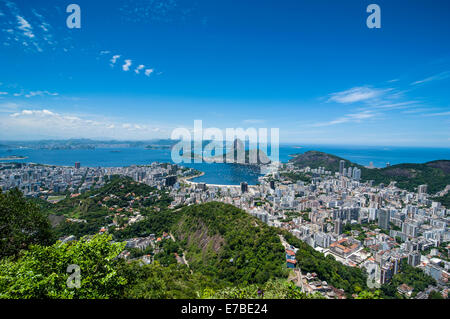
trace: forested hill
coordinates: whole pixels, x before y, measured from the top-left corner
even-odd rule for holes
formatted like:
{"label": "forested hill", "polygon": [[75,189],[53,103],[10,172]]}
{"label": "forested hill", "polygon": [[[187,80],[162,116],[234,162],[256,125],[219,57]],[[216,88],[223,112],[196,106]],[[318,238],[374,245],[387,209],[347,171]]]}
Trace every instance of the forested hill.
{"label": "forested hill", "polygon": [[303,168],[308,166],[312,168],[323,167],[334,172],[339,171],[339,162],[344,159],[346,168],[352,166],[361,168],[361,180],[366,181],[373,180],[375,185],[382,183],[387,184],[395,180],[398,187],[411,191],[415,191],[418,186],[424,184],[428,184],[428,191],[431,195],[443,189],[450,184],[450,160],[438,160],[420,164],[413,164],[407,163],[394,165],[383,168],[376,168],[370,169],[340,157],[327,153],[316,151],[310,151],[296,155],[289,161],[299,168]]}
{"label": "forested hill", "polygon": [[172,227],[174,234],[180,242],[186,253],[186,257],[191,268],[224,283],[241,284],[263,283],[274,277],[286,277],[284,249],[275,229],[266,225],[243,211],[231,205],[215,202],[186,207],[181,211],[180,218]]}

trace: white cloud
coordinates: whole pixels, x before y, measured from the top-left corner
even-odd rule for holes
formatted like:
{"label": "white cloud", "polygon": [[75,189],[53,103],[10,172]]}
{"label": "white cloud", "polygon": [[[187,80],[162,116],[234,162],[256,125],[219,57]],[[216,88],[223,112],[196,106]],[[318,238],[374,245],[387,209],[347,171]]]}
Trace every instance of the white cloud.
{"label": "white cloud", "polygon": [[121,56],[119,55],[115,55],[111,58],[110,63],[111,61],[111,65],[114,65]]}
{"label": "white cloud", "polygon": [[19,29],[24,32],[22,34],[29,38],[34,38],[35,36],[32,31],[33,28],[32,27],[27,20],[26,20],[21,16],[16,16],[19,24],[18,30]]}
{"label": "white cloud", "polygon": [[47,91],[30,91],[29,93],[24,96],[27,98],[28,98],[36,96],[56,96],[60,95],[58,93],[54,93]]}
{"label": "white cloud", "polygon": [[426,78],[422,80],[416,81],[410,84],[412,85],[416,85],[425,83],[437,80],[443,80],[449,78],[450,78],[450,71],[447,71],[440,73]]}
{"label": "white cloud", "polygon": [[331,94],[331,97],[327,100],[339,103],[351,103],[369,100],[369,99],[373,99],[383,94],[386,91],[384,90],[375,89],[367,87],[357,87],[344,91]]}
{"label": "white cloud", "polygon": [[141,71],[145,66],[141,64],[142,65],[140,65],[134,70],[136,74],[139,74],[140,73],[140,69]]}
{"label": "white cloud", "polygon": [[23,110],[20,112],[14,113],[10,115],[11,117],[15,118],[23,116],[29,116],[33,115],[40,116],[55,116],[56,114],[48,110],[44,109],[42,110]]}
{"label": "white cloud", "polygon": [[440,112],[434,113],[424,114],[424,116],[429,116],[431,117],[440,116],[438,117],[443,116],[450,116],[450,111],[446,111],[444,112]]}
{"label": "white cloud", "polygon": [[[148,78],[154,71],[154,69],[152,68],[145,69],[145,65],[143,64],[139,64],[135,63],[138,65],[134,68],[134,72],[137,74],[141,74],[141,70],[142,72],[144,69],[144,73]],[[125,59],[122,68],[125,72],[129,71],[131,66],[134,62],[130,59]],[[121,55],[115,55],[110,59],[111,64],[110,64],[112,68],[116,64],[118,59],[121,58]],[[100,51],[100,55],[102,55],[110,53],[110,51]]]}
{"label": "white cloud", "polygon": [[360,112],[347,114],[343,116],[333,120],[326,122],[322,122],[313,124],[310,126],[317,127],[330,126],[344,123],[355,122],[360,122],[363,120],[372,118],[376,116],[377,114],[367,110]]}
{"label": "white cloud", "polygon": [[125,59],[125,63],[122,67],[123,71],[129,71],[129,68],[132,64],[132,60],[128,59],[126,61]]}
{"label": "white cloud", "polygon": [[74,137],[87,138],[107,138],[130,139],[141,139],[162,138],[167,137],[168,131],[159,127],[151,125],[139,123],[119,123],[104,119],[90,118],[83,116],[71,114],[63,114],[47,109],[33,109],[29,108],[18,111],[17,105],[6,105],[5,112],[1,112],[4,106],[0,104],[0,126],[5,132],[13,137],[32,138],[46,137],[57,138],[70,138]]}

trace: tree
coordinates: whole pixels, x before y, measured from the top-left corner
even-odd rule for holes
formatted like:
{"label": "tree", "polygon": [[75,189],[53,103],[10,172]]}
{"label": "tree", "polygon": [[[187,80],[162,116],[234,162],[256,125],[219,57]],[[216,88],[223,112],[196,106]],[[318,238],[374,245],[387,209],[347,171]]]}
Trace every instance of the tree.
{"label": "tree", "polygon": [[39,206],[35,203],[24,198],[21,192],[16,188],[4,194],[0,192],[0,258],[8,256],[16,256],[21,249],[25,249],[31,244],[36,244],[47,245],[52,244],[55,240],[49,220],[42,212]]}
{"label": "tree", "polygon": [[[0,263],[0,298],[62,298],[66,299],[79,298],[113,298],[122,296],[127,281],[125,277],[119,274],[118,270],[123,264],[123,260],[116,258],[124,247],[126,243],[110,243],[112,237],[107,235],[96,235],[90,239],[86,236],[78,241],[67,243],[58,242],[51,246],[46,247],[37,245],[32,245],[29,250],[24,252],[16,261],[11,258],[4,258]],[[80,288],[69,288],[68,283],[69,276],[73,274],[67,270],[69,265],[77,265],[80,269]]]}
{"label": "tree", "polygon": [[428,299],[444,299],[444,298],[441,293],[440,293],[436,291],[432,291],[429,295]]}
{"label": "tree", "polygon": [[381,291],[379,290],[377,290],[373,292],[369,291],[364,291],[360,292],[356,298],[357,299],[382,299],[381,296]]}

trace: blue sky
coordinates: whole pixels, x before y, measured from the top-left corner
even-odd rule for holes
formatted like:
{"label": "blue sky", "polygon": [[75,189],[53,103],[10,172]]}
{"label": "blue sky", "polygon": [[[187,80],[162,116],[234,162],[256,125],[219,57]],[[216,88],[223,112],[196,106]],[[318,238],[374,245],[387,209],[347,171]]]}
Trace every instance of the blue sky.
{"label": "blue sky", "polygon": [[[417,0],[379,1],[348,0],[344,1],[193,0],[189,1],[167,0],[106,1],[62,0],[0,1],[0,139],[87,138],[139,139],[166,138],[177,127],[192,128],[195,119],[203,120],[203,126],[220,128],[255,127],[280,128],[280,142],[327,144],[430,146],[450,147],[450,2]],[[76,2],[81,8],[81,29],[69,29],[66,25],[66,5]],[[366,6],[375,2],[381,7],[381,29],[367,29]]]}

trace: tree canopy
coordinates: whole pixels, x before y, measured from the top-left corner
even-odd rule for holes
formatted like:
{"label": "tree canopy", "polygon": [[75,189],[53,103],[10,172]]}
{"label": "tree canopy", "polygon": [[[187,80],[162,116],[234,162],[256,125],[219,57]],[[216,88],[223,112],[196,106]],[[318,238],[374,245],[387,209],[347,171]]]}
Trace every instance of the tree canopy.
{"label": "tree canopy", "polygon": [[47,245],[53,243],[55,239],[51,229],[50,223],[47,217],[42,212],[39,206],[34,202],[27,200],[17,188],[4,193],[0,193],[0,258],[8,256],[14,256],[18,254],[20,250],[25,249],[32,244],[38,244]]}

